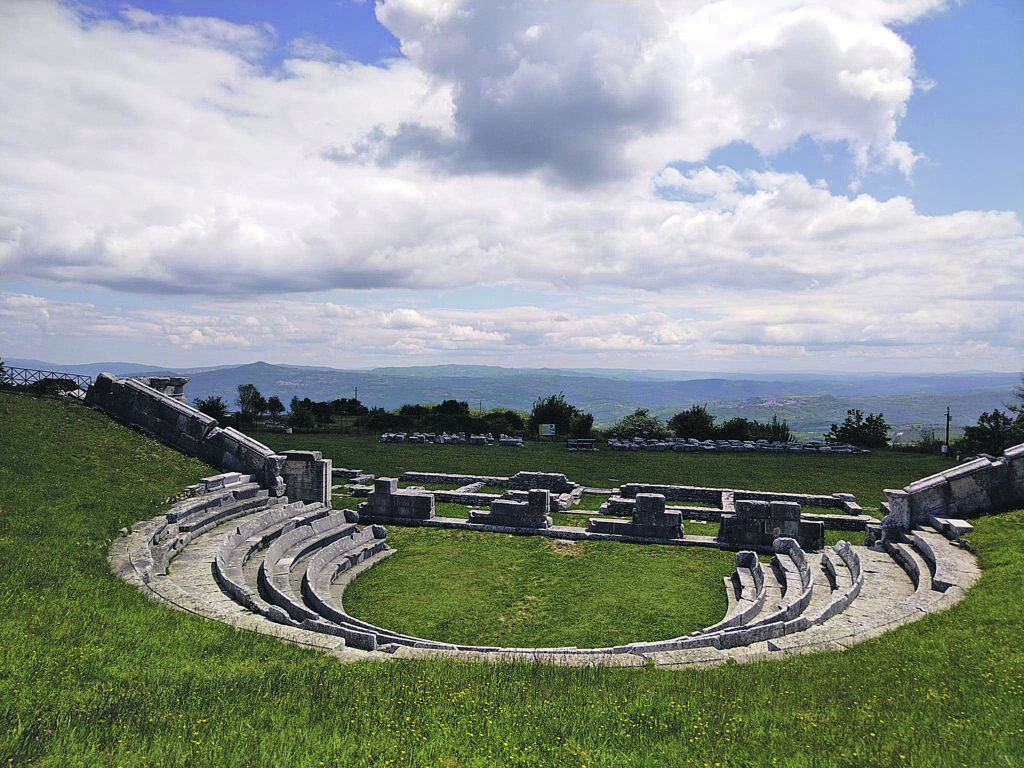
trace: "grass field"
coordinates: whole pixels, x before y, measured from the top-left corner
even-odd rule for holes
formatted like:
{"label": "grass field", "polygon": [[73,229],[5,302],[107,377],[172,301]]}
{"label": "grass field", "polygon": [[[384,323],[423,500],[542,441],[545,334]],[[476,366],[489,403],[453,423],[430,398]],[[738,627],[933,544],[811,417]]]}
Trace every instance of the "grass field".
{"label": "grass field", "polygon": [[592,487],[609,488],[624,482],[646,482],[788,492],[830,494],[836,492],[854,493],[865,510],[876,513],[885,488],[901,488],[912,481],[952,466],[952,462],[941,457],[884,451],[862,456],[818,454],[691,454],[599,451],[595,452],[569,452],[561,444],[528,442],[522,448],[421,444],[380,444],[371,436],[317,434],[311,435],[256,432],[252,435],[275,450],[318,449],[337,466],[360,469],[378,476],[398,476],[405,471],[456,472],[468,474],[507,476],[521,470],[559,472],[574,481]]}
{"label": "grass field", "polygon": [[[389,629],[444,642],[511,647],[558,646],[598,647],[681,636],[714,623],[724,615],[727,606],[721,580],[735,569],[733,554],[712,549],[652,546],[631,548],[612,542],[575,542],[567,546],[545,537],[505,536],[458,530],[406,529],[390,526],[388,541],[397,552],[353,582],[345,593],[345,608],[356,617]],[[444,588],[423,590],[424,584]]]}
{"label": "grass field", "polygon": [[[0,765],[85,766],[379,766],[751,766],[1024,766],[1024,587],[1024,510],[978,520],[972,539],[985,574],[958,606],[844,651],[696,672],[649,669],[565,669],[525,664],[478,665],[438,661],[343,664],[323,654],[158,606],[110,574],[105,557],[118,528],[159,513],[163,499],[210,470],[74,404],[0,394],[0,756]],[[835,464],[825,491],[899,484],[898,475],[930,472],[925,463],[911,463],[892,473],[880,462],[874,482],[855,458],[846,474]],[[716,458],[700,464],[706,485],[736,485],[737,463]],[[388,468],[382,460],[361,460],[353,451],[344,462],[373,472]],[[593,464],[592,476],[610,473]]]}

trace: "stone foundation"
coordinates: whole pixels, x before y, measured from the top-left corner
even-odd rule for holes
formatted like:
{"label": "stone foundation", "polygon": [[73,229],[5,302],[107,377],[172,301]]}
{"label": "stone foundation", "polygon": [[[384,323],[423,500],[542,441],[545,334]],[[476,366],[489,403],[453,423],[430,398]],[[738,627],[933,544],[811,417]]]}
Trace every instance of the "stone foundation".
{"label": "stone foundation", "polygon": [[494,526],[520,528],[549,528],[553,525],[552,520],[547,514],[551,504],[550,493],[547,489],[533,489],[528,492],[528,500],[497,499],[491,502],[489,512],[470,510],[470,522]]}
{"label": "stone foundation", "polygon": [[592,518],[588,521],[588,532],[614,534],[650,539],[682,539],[684,535],[681,512],[665,510],[665,495],[641,493],[636,496],[634,512],[631,520]]}
{"label": "stone foundation", "polygon": [[719,533],[716,539],[724,545],[731,546],[770,549],[776,539],[784,537],[795,539],[804,550],[821,550],[824,546],[824,523],[820,521],[807,521],[801,519],[800,505],[793,502],[772,502],[752,500],[737,500],[735,514],[725,514],[721,516]]}
{"label": "stone foundation", "polygon": [[397,488],[397,478],[379,478],[374,481],[374,490],[369,494],[367,502],[360,504],[358,508],[361,519],[365,517],[370,520],[393,520],[397,521],[428,520],[434,517],[434,498],[432,493],[407,489],[401,490]]}

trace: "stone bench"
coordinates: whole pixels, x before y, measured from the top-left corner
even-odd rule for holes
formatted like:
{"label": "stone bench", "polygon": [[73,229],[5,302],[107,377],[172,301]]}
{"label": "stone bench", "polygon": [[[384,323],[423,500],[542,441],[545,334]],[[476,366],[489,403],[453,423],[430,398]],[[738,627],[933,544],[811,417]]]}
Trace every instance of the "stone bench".
{"label": "stone bench", "polygon": [[[264,536],[256,536],[254,531],[244,530],[240,526],[226,538],[212,563],[214,577],[221,590],[241,605],[277,623],[295,626],[293,620],[283,609],[264,600],[257,591],[249,586],[243,573],[243,566],[250,557],[264,542]],[[321,504],[304,505],[301,501],[284,506],[280,514],[299,512],[300,507],[305,510],[305,520],[313,520],[326,513],[326,508]]]}
{"label": "stone bench", "polygon": [[747,623],[762,609],[767,597],[763,569],[756,553],[751,551],[741,551],[735,555],[736,569],[732,575],[725,578],[727,592],[731,589],[735,597],[735,603],[730,602],[730,609],[722,620],[713,625],[698,631],[694,635],[706,635]]}
{"label": "stone bench", "polygon": [[943,593],[952,586],[960,584],[964,581],[963,577],[958,566],[958,562],[962,556],[962,550],[958,549],[945,537],[941,533],[916,530],[909,533],[909,538],[912,545],[922,556],[930,566],[931,584],[932,589]]}
{"label": "stone bench", "polygon": [[813,582],[809,564],[803,552],[793,539],[777,539],[774,544],[776,552],[772,560],[772,568],[780,585],[784,585],[783,598],[779,606],[774,610],[746,624],[750,627],[779,622],[785,622],[794,619],[802,614],[811,600],[813,593]]}
{"label": "stone bench", "polygon": [[292,593],[290,582],[291,570],[295,562],[336,540],[353,535],[358,531],[357,526],[349,522],[343,514],[328,516],[299,527],[280,536],[270,545],[258,569],[257,580],[258,587],[269,602],[283,609],[296,621],[320,619],[319,615],[302,605],[301,600]]}
{"label": "stone bench", "polygon": [[354,618],[345,612],[340,601],[330,595],[332,584],[356,567],[387,550],[385,528],[373,525],[329,545],[315,555],[307,565],[302,580],[303,595],[308,605],[312,608],[325,620],[338,628],[331,632],[344,638],[347,645],[366,650],[377,650],[378,646],[387,643],[398,643],[412,645],[422,642],[418,639],[392,632]]}

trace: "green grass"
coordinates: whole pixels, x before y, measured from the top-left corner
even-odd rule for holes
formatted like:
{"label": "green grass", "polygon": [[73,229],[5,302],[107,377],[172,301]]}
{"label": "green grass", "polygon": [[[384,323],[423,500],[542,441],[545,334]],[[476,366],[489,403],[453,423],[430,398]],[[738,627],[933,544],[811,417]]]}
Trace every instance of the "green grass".
{"label": "green grass", "polygon": [[833,546],[841,540],[847,541],[851,544],[861,547],[864,543],[866,535],[864,531],[853,531],[825,530],[825,542],[826,546]]}
{"label": "green grass", "polygon": [[[576,542],[567,546],[547,537],[498,535],[467,531],[389,527],[389,543],[397,552],[355,580],[345,591],[345,608],[358,618],[408,634],[451,643],[513,647],[560,646],[598,647],[681,636],[718,621],[727,608],[721,580],[735,569],[733,554],[711,549],[659,546],[625,547],[613,542]],[[424,594],[423,584],[444,586]],[[631,575],[626,589],[621,576],[628,571]]]}
{"label": "green grass", "polygon": [[575,510],[599,510],[602,504],[608,501],[610,496],[606,494],[593,494],[585,493],[580,496],[578,503],[571,508]]}
{"label": "green grass", "polygon": [[398,481],[398,488],[418,487],[430,491],[453,491],[462,486],[462,484],[456,483],[433,483],[413,481]]}
{"label": "green grass", "polygon": [[309,448],[320,450],[338,466],[361,469],[379,476],[396,477],[406,471],[451,472],[484,475],[507,476],[521,470],[559,472],[574,481],[590,487],[612,488],[624,482],[643,482],[817,494],[852,492],[867,511],[876,514],[885,488],[901,488],[912,481],[952,466],[952,462],[940,457],[885,451],[859,456],[819,454],[743,454],[615,452],[566,452],[563,446],[552,443],[527,442],[521,451],[487,451],[475,446],[380,444],[374,437],[333,434],[310,435],[257,432],[253,435],[275,450]]}
{"label": "green grass", "polygon": [[[844,651],[700,671],[547,667],[527,664],[476,665],[443,661],[342,664],[330,656],[158,606],[108,572],[106,554],[118,528],[159,513],[164,498],[211,471],[72,403],[0,394],[0,747],[0,765],[83,766],[383,766],[760,766],[1024,766],[1024,608],[1020,575],[1024,570],[1024,510],[978,520],[971,538],[985,574],[960,605]],[[825,490],[898,484],[882,463],[873,482],[858,457],[848,457],[852,480],[837,466]],[[738,469],[731,461],[701,462],[703,485],[736,485]],[[636,572],[622,572],[620,589],[628,592]],[[417,586],[421,591],[445,589],[444,579]],[[374,472],[369,461],[349,463]]]}

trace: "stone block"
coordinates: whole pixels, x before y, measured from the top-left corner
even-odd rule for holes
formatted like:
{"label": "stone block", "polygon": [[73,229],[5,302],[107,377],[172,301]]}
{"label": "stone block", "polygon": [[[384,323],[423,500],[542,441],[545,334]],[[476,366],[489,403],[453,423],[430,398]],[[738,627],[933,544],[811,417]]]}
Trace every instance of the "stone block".
{"label": "stone block", "polygon": [[819,550],[825,547],[825,532],[824,523],[820,521],[802,521],[799,522],[798,539],[804,548],[810,550]]}
{"label": "stone block", "polygon": [[529,492],[528,503],[529,513],[532,515],[545,515],[550,511],[551,501],[551,492],[545,489],[531,489]]}
{"label": "stone block", "polygon": [[909,530],[911,522],[911,518],[909,494],[902,490],[884,489],[883,493],[887,496],[890,513],[885,519],[891,521],[887,527],[894,527]]}
{"label": "stone block", "polygon": [[293,461],[311,463],[322,459],[322,454],[320,451],[306,450],[289,450],[281,452],[286,461]]}
{"label": "stone block", "polygon": [[665,514],[665,497],[659,494],[643,493],[637,493],[635,503],[634,522],[645,525],[661,525]]}
{"label": "stone block", "polygon": [[801,513],[801,508],[800,504],[795,502],[770,501],[770,513],[773,521],[799,521]]}
{"label": "stone block", "polygon": [[766,501],[744,499],[735,501],[735,506],[737,517],[741,519],[748,519],[752,518],[763,519],[769,517],[770,513],[770,504]]}

